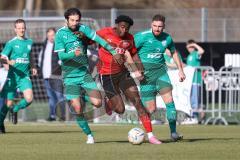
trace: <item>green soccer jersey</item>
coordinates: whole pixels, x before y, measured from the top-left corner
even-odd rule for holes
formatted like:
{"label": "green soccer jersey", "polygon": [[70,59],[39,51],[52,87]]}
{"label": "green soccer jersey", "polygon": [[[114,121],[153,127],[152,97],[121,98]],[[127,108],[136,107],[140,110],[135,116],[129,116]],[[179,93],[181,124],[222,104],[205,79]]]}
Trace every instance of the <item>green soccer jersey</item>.
{"label": "green soccer jersey", "polygon": [[[200,61],[201,57],[198,53],[197,51],[194,51],[190,53],[189,54],[187,57],[187,65],[195,67],[197,67],[201,65]],[[202,72],[198,71],[194,73],[193,84],[200,84],[201,82],[201,73]]]}
{"label": "green soccer jersey", "polygon": [[22,77],[29,76],[30,66],[30,55],[33,42],[32,40],[27,38],[23,39],[20,39],[16,37],[11,40],[7,42],[1,54],[4,56],[8,57],[9,60],[15,60],[15,64],[12,66],[10,66],[9,73],[10,77],[12,75],[14,75]]}
{"label": "green soccer jersey", "polygon": [[[62,61],[62,67],[64,79],[66,77],[78,77],[85,73],[82,72],[82,66],[87,66],[88,64],[87,51],[87,44],[85,40],[82,39],[84,38],[79,37],[67,27],[63,27],[57,31],[55,38],[55,52],[57,52],[60,60]],[[108,50],[113,54],[115,54],[115,50],[105,41],[97,35],[95,31],[89,28],[88,26],[81,24],[78,31],[82,32],[85,36],[94,41],[98,43],[102,46]],[[81,54],[81,55],[76,57],[75,55],[75,51],[76,49],[80,49],[82,53]]]}
{"label": "green soccer jersey", "polygon": [[197,51],[194,51],[190,53],[189,54],[187,57],[187,65],[195,67],[200,66],[200,61],[201,57],[198,53]]}
{"label": "green soccer jersey", "polygon": [[138,53],[141,60],[144,66],[145,70],[157,69],[166,68],[165,60],[164,57],[164,53],[167,48],[169,49],[171,53],[174,53],[175,49],[175,46],[173,41],[170,35],[164,32],[163,32],[158,36],[154,36],[151,29],[149,30],[137,33],[134,37],[136,48],[138,49]]}

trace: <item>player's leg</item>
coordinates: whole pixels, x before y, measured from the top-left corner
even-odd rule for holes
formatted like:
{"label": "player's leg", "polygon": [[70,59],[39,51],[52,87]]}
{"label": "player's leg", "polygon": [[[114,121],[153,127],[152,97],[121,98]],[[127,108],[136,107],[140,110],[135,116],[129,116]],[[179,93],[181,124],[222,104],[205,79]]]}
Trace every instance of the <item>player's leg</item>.
{"label": "player's leg", "polygon": [[31,81],[29,77],[27,77],[19,79],[17,83],[18,83],[17,86],[23,94],[23,99],[20,100],[17,104],[13,106],[13,112],[17,113],[18,111],[27,107],[31,104],[33,100],[33,96],[32,85]]}
{"label": "player's leg", "polygon": [[168,119],[171,135],[171,139],[175,141],[180,140],[184,137],[183,136],[178,134],[176,130],[177,110],[176,112],[176,110],[172,95],[172,86],[169,78],[167,73],[166,73],[159,77],[159,78],[157,82],[157,87],[162,98],[166,106],[166,111],[167,121]]}
{"label": "player's leg", "polygon": [[85,143],[92,144],[94,143],[94,140],[90,127],[89,127],[87,119],[84,117],[83,112],[83,106],[81,106],[80,99],[80,91],[79,83],[81,79],[75,78],[65,78],[64,80],[65,88],[65,92],[66,98],[68,101],[70,106],[74,108],[76,115],[76,121],[78,125],[83,131],[87,136],[87,142]]}
{"label": "player's leg", "polygon": [[120,74],[116,74],[112,75],[101,75],[100,79],[106,96],[105,101],[105,103],[106,113],[110,115],[108,112],[108,108],[110,111],[112,110],[119,114],[123,114],[125,110],[125,108],[124,103],[120,94],[119,85],[120,80],[119,77]]}
{"label": "player's leg", "polygon": [[100,89],[98,88],[96,83],[91,76],[89,72],[86,72],[84,76],[82,78],[80,82],[81,82],[81,86],[86,92],[88,96],[90,101],[92,104],[93,105],[98,108],[102,106],[102,97],[100,91]]}
{"label": "player's leg", "polygon": [[8,80],[4,86],[4,87],[1,93],[1,97],[5,100],[4,101],[3,105],[0,111],[0,128],[2,128],[3,132],[1,133],[5,133],[5,130],[4,121],[8,112],[11,108],[13,104],[13,100],[15,96],[15,84],[13,79],[8,79]]}
{"label": "player's leg", "polygon": [[123,91],[125,95],[135,107],[138,113],[139,118],[143,125],[147,133],[148,137],[150,143],[155,144],[161,144],[161,141],[160,141],[153,135],[152,130],[152,126],[150,116],[146,109],[144,107],[140,98],[140,97],[137,86],[136,85],[133,79],[129,74],[130,73],[124,73],[120,81],[120,87],[122,91]]}

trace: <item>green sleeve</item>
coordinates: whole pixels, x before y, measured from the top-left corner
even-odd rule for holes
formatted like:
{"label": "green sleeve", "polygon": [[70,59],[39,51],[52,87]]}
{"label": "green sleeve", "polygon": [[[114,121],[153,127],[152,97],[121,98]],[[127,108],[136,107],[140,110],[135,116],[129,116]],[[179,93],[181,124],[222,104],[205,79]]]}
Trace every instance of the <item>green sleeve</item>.
{"label": "green sleeve", "polygon": [[5,56],[9,57],[11,53],[12,49],[12,46],[10,42],[7,42],[1,54],[4,56]]}
{"label": "green sleeve", "polygon": [[63,60],[68,60],[74,58],[75,56],[74,50],[68,53],[65,52],[64,42],[62,40],[60,35],[62,34],[58,33],[57,33],[55,37],[55,43],[54,52],[57,53],[60,60],[65,61]]}
{"label": "green sleeve", "polygon": [[170,37],[172,36],[168,36],[167,39],[168,45],[167,49],[168,48],[172,54],[174,53],[176,49],[175,46],[175,45],[172,38]]}
{"label": "green sleeve", "polygon": [[93,30],[87,26],[83,25],[81,25],[79,29],[79,31],[83,32],[88,38],[96,42],[106,49],[113,55],[117,54],[116,53],[116,52],[113,47],[110,46],[112,45],[110,45],[103,39],[99,36],[97,35],[96,31]]}
{"label": "green sleeve", "polygon": [[141,48],[141,47],[143,43],[142,38],[143,40],[142,36],[143,37],[141,33],[136,34],[134,35],[134,39],[135,45],[137,49]]}

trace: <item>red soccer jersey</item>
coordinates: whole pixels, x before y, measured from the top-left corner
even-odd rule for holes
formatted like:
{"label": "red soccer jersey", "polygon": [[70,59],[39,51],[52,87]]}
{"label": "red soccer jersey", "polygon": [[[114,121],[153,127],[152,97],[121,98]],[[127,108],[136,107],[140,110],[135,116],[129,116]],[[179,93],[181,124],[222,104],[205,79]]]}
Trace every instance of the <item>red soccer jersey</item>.
{"label": "red soccer jersey", "polygon": [[[98,35],[105,40],[114,48],[121,48],[128,49],[128,50],[133,56],[137,51],[137,50],[134,43],[134,36],[128,33],[123,37],[119,37],[116,33],[114,29],[115,28],[109,27],[98,30],[97,33]],[[98,70],[100,74],[105,75],[107,75],[119,73],[126,69],[127,68],[123,65],[125,64],[121,65],[117,64],[113,58],[112,54],[107,51],[107,50],[100,46],[99,51],[98,49],[99,57]]]}

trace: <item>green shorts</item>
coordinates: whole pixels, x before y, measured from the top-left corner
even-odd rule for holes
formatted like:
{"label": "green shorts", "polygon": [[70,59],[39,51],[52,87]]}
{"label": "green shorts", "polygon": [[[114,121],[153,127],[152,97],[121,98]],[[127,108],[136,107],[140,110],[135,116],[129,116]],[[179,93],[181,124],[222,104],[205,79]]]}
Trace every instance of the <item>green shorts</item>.
{"label": "green shorts", "polygon": [[5,84],[2,92],[1,93],[1,97],[4,98],[11,100],[13,100],[15,98],[17,89],[18,89],[22,92],[23,92],[27,89],[32,89],[32,85],[30,77],[8,77],[8,79]]}
{"label": "green shorts", "polygon": [[68,77],[64,78],[64,93],[67,100],[75,99],[81,96],[84,96],[82,95],[83,90],[86,90],[84,91],[89,92],[93,90],[99,90],[96,83],[93,79],[91,75],[87,71],[84,76],[72,77]]}
{"label": "green shorts", "polygon": [[165,72],[166,73],[158,74],[153,74],[150,76],[146,75],[144,79],[140,83],[140,88],[141,98],[144,105],[145,107],[147,101],[156,100],[156,96],[158,93],[162,94],[167,91],[172,90],[172,87],[171,82],[167,73]]}

